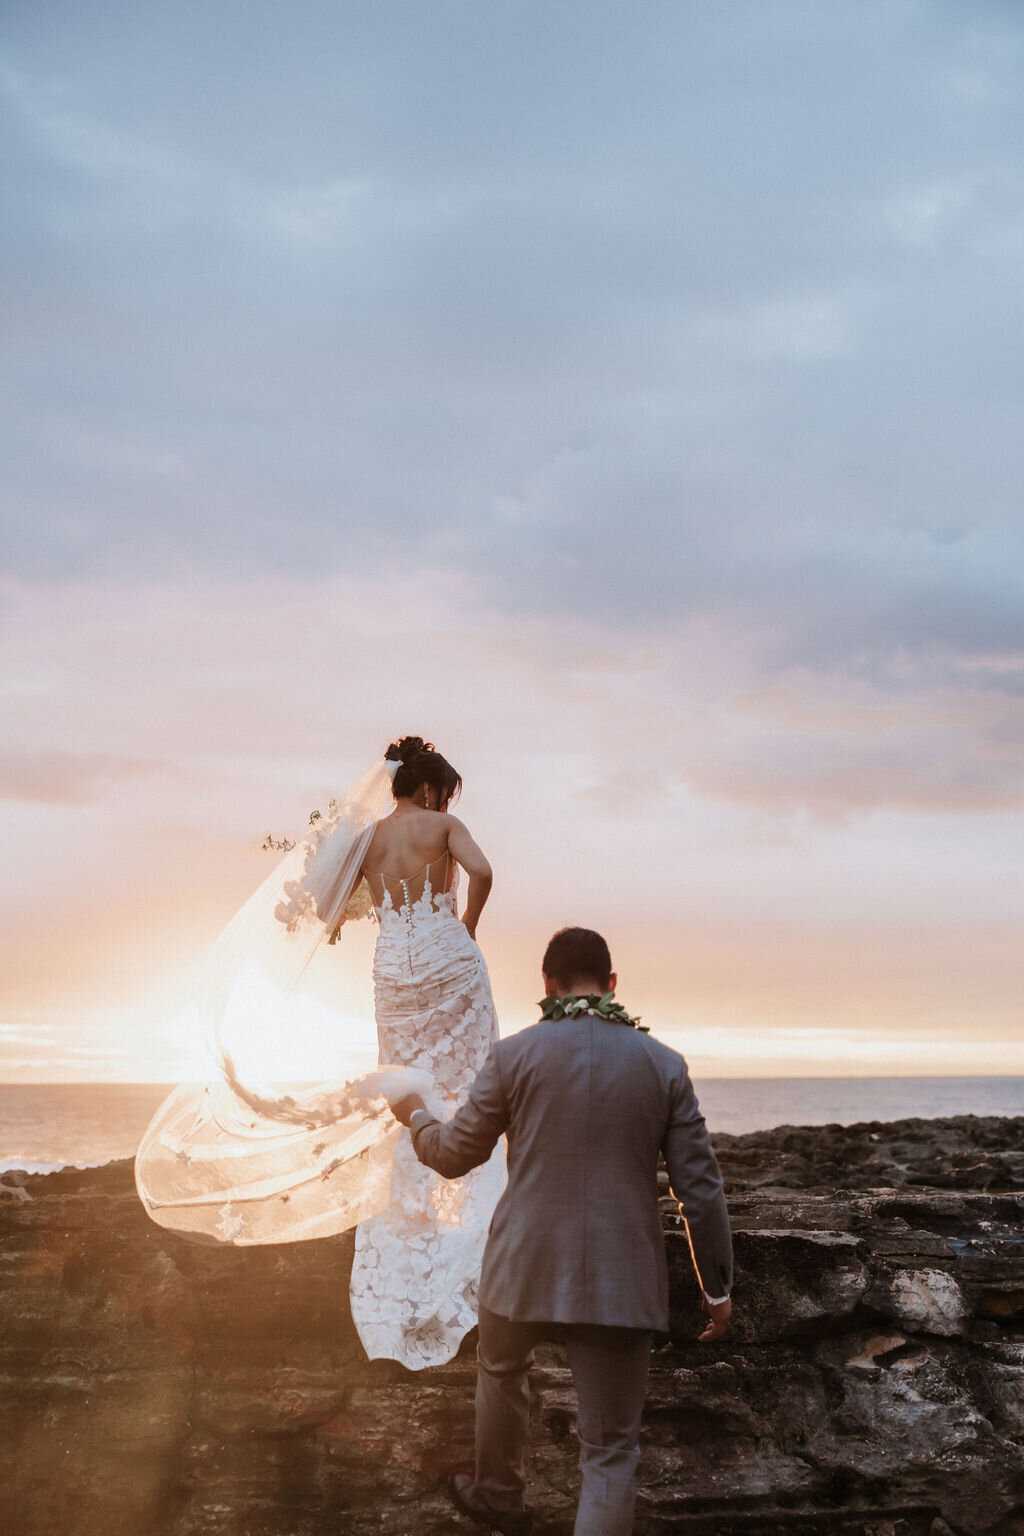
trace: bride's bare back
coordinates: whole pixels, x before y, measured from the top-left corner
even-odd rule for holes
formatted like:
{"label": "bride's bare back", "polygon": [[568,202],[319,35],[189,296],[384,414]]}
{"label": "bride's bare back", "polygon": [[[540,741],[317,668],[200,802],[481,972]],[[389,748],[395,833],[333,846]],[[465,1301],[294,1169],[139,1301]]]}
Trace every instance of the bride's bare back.
{"label": "bride's bare back", "polygon": [[491,867],[462,821],[447,812],[423,809],[408,800],[398,801],[394,812],[378,824],[364,859],[363,870],[375,904],[380,907],[387,891],[395,907],[420,900],[428,879],[434,894],[451,889],[457,863],[469,876],[469,893],[463,920],[472,934],[491,886]]}

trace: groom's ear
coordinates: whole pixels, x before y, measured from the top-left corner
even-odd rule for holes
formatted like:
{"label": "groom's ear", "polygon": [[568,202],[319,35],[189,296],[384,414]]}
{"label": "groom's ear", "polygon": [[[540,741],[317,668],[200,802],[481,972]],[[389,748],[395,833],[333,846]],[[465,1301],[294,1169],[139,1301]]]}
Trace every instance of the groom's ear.
{"label": "groom's ear", "polygon": [[617,988],[617,973],[613,970],[609,975],[608,985],[607,990],[614,992]]}
{"label": "groom's ear", "polygon": [[542,976],[545,992],[545,996],[550,997],[560,995],[564,989],[556,979],[546,973],[542,972]]}

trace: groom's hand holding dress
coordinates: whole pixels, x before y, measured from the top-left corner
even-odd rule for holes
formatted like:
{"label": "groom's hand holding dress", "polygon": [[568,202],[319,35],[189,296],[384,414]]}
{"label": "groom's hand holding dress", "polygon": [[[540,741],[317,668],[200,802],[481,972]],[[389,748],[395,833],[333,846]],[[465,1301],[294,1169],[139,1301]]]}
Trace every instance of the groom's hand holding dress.
{"label": "groom's hand holding dress", "polygon": [[389,1102],[391,1111],[403,1126],[410,1127],[412,1115],[418,1110],[426,1111],[425,1101],[418,1095],[412,1094]]}

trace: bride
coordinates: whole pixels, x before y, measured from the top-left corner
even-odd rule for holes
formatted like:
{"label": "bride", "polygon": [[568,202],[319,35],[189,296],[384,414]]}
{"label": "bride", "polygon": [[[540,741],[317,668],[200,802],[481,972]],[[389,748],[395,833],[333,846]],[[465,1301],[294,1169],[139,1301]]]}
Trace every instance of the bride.
{"label": "bride", "polygon": [[[152,1220],[196,1241],[250,1245],[323,1237],[358,1225],[350,1291],[353,1320],[370,1358],[392,1358],[415,1370],[451,1359],[476,1319],[476,1290],[487,1227],[505,1179],[501,1154],[462,1180],[449,1184],[417,1162],[407,1136],[390,1115],[385,1097],[397,1071],[446,1118],[464,1096],[498,1034],[490,985],[474,932],[491,885],[491,867],[466,828],[448,809],[462,778],[432,745],[409,735],[394,743],[281,861],[224,930],[208,957],[196,1002],[219,1070],[215,1081],[181,1084],[160,1107],[135,1156],[137,1190]],[[358,1069],[284,1096],[258,1081],[261,1043],[286,1044],[304,1001],[299,984],[325,939],[334,942],[342,923],[372,913],[379,924],[373,967],[379,1072],[360,1078]],[[463,917],[456,906],[459,868],[469,877]]]}
{"label": "bride", "polygon": [[[432,1077],[437,1108],[447,1116],[459,1105],[498,1035],[487,968],[475,940],[476,925],[491,888],[491,867],[465,826],[447,808],[461,788],[461,777],[435,748],[418,737],[406,737],[387,748],[386,759],[400,764],[393,781],[394,811],[378,823],[361,866],[380,928],[372,967],[380,1062],[427,1070]],[[476,1290],[487,1227],[505,1179],[500,1155],[457,1182],[448,1182],[418,1162],[407,1136],[396,1143],[390,1206],[358,1227],[350,1290],[352,1316],[369,1358],[391,1357],[414,1370],[451,1359],[476,1319]],[[459,868],[469,877],[463,916],[457,916],[456,892]]]}

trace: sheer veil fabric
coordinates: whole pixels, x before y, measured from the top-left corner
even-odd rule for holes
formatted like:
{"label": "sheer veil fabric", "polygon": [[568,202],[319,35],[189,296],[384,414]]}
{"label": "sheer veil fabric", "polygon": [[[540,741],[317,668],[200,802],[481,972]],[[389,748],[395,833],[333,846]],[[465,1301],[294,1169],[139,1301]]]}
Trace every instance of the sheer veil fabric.
{"label": "sheer veil fabric", "polygon": [[428,1074],[396,1066],[338,1083],[324,1082],[298,1094],[280,1094],[259,1081],[246,1053],[258,1025],[287,1037],[289,1011],[313,954],[346,918],[369,911],[356,888],[367,847],[378,821],[393,807],[392,782],[399,763],[381,760],[348,789],[306,839],[291,849],[224,930],[210,953],[199,989],[198,1007],[220,1076],[215,1082],[181,1084],[161,1106],[142,1139],[135,1162],[137,1190],[152,1220],[193,1240],[241,1245],[285,1242],[332,1235],[366,1220],[389,1206],[395,1147],[401,1132],[383,1097],[386,1087],[433,1097]]}

